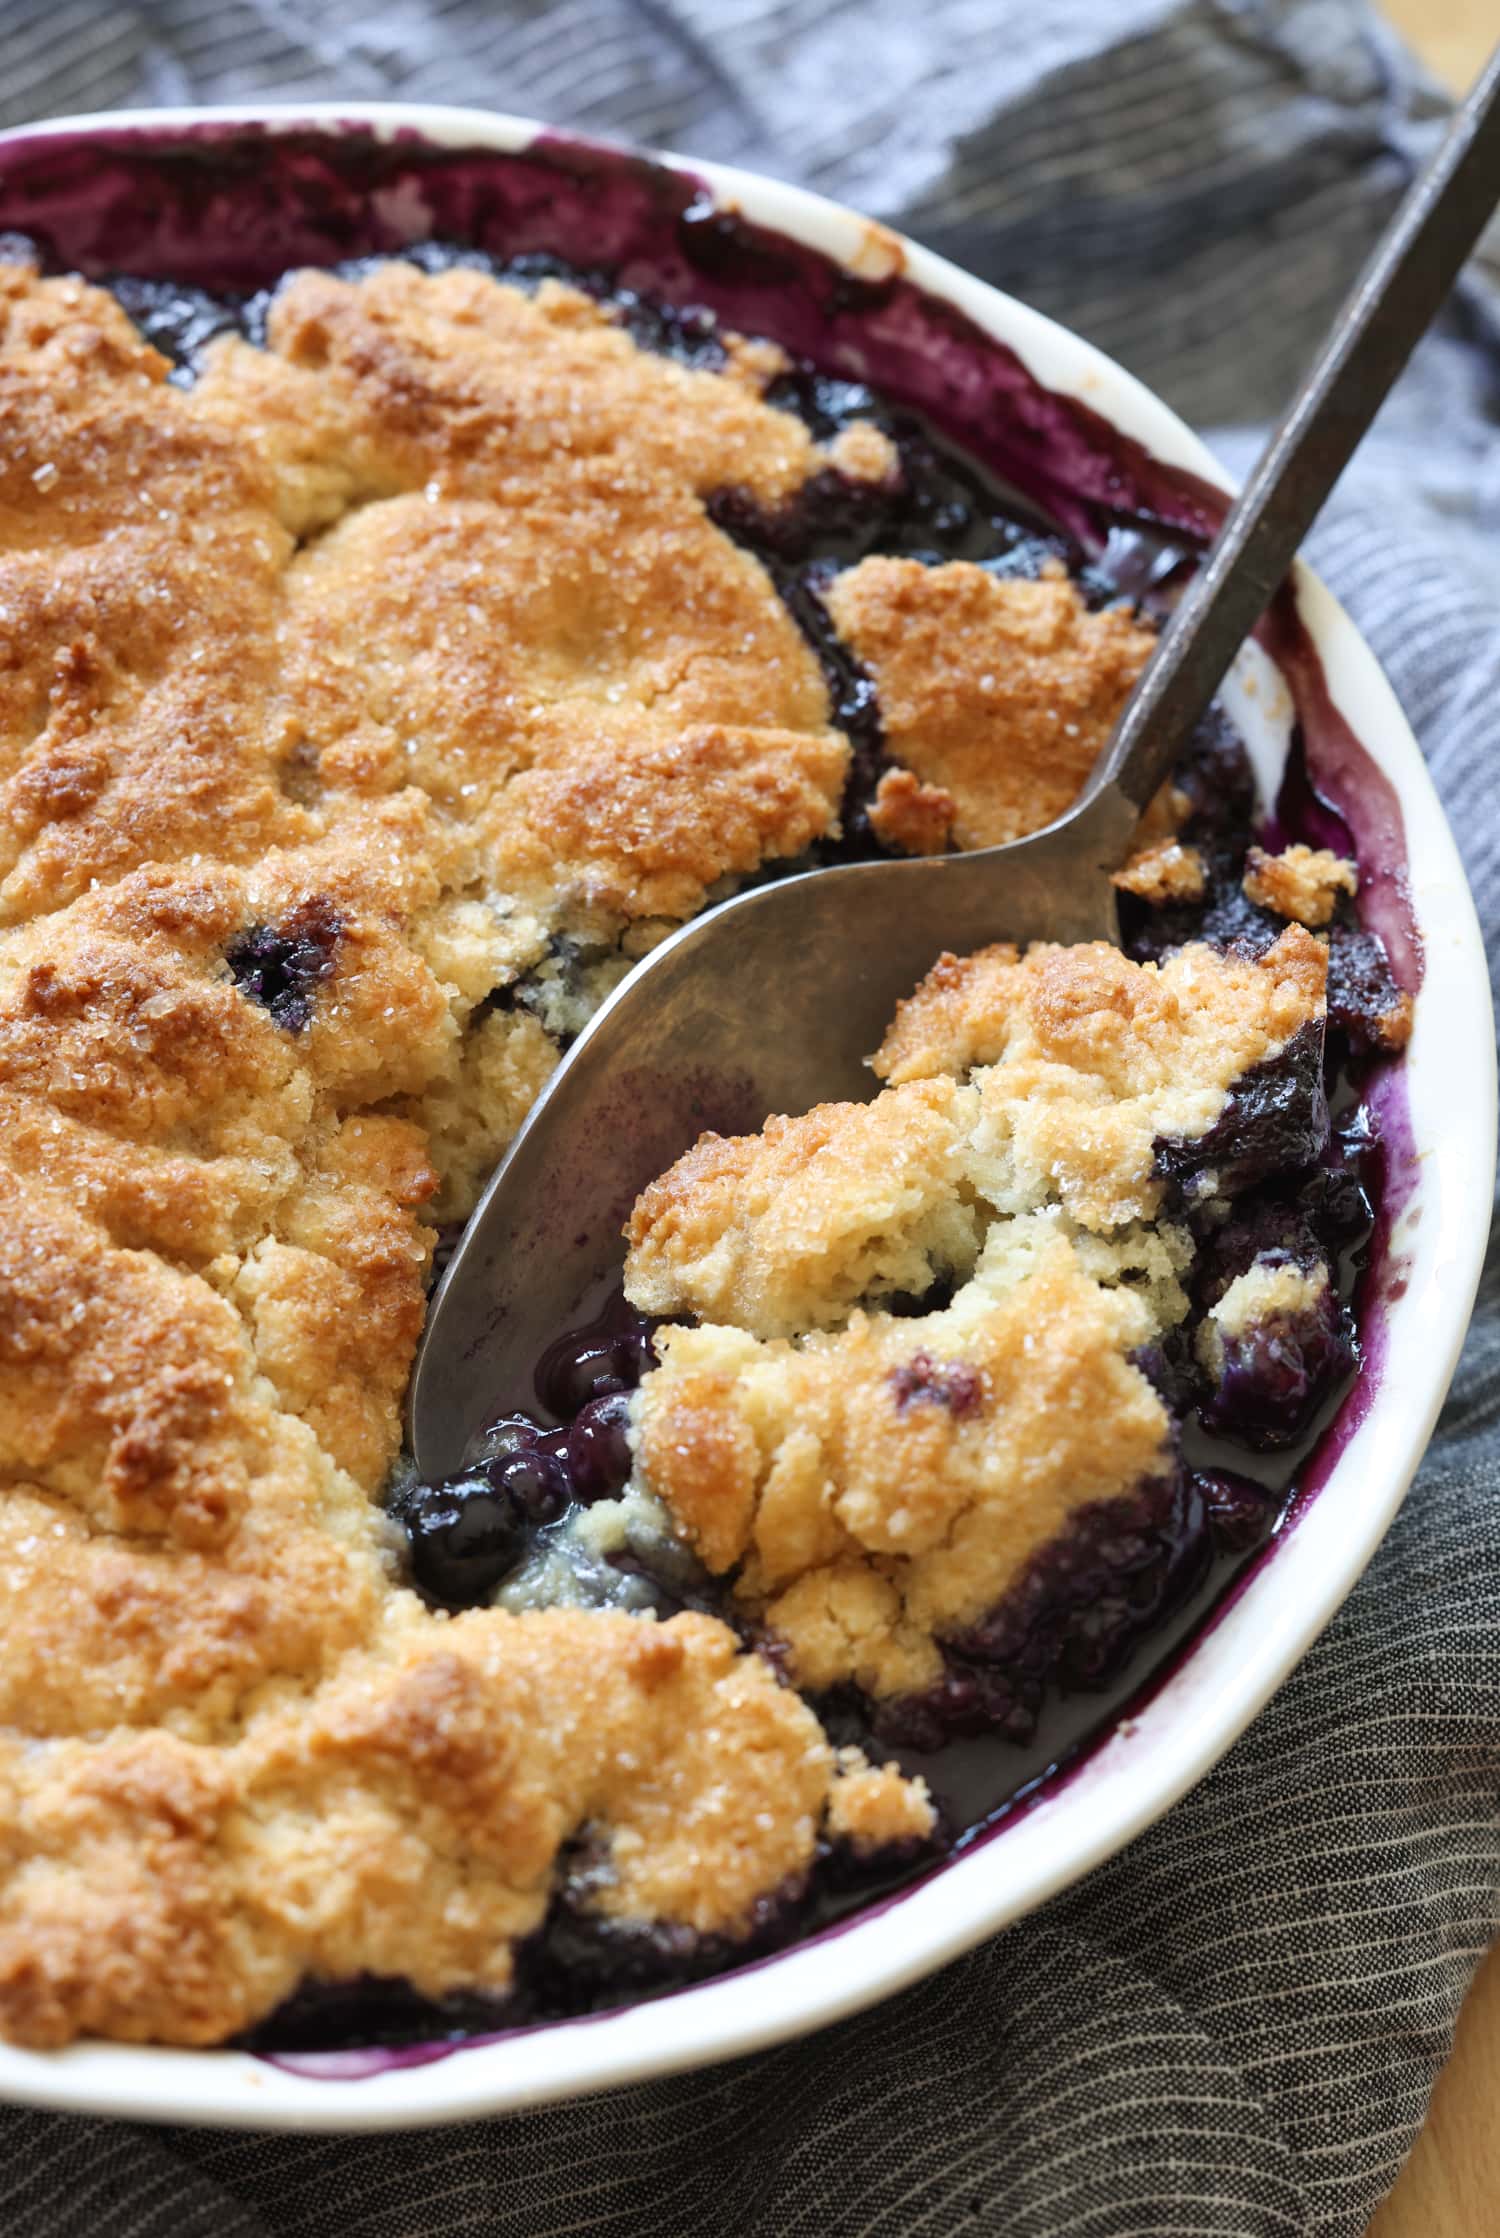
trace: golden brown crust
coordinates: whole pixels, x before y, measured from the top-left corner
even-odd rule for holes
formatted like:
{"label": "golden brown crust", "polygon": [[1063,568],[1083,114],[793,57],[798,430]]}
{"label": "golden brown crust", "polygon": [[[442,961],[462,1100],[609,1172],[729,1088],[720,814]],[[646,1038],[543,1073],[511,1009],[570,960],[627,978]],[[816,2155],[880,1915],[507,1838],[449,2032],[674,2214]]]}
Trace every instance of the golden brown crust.
{"label": "golden brown crust", "polygon": [[657,1338],[662,1365],[645,1379],[639,1403],[638,1460],[643,1483],[663,1499],[711,1569],[737,1570],[736,1593],[789,1646],[796,1681],[816,1690],[851,1681],[880,1696],[921,1690],[941,1674],[937,1642],[987,1613],[1077,1506],[1131,1491],[1170,1466],[1166,1410],[1128,1355],[1153,1332],[1147,1306],[1129,1291],[1096,1283],[1054,1218],[998,1224],[976,1275],[947,1309],[914,1319],[856,1312],[840,1333],[763,1341],[730,1327],[670,1328]]}
{"label": "golden brown crust", "polygon": [[717,1622],[687,1615],[660,1626],[625,1616],[550,1610],[516,1618],[489,1611],[440,1624],[397,1602],[381,1638],[345,1659],[319,1693],[268,1704],[228,1746],[208,1747],[159,1731],[0,1757],[0,2029],[28,2044],[60,2044],[82,2030],[136,2039],[212,2044],[255,2019],[305,1978],[345,1981],[365,1970],[405,1977],[425,1993],[509,1987],[514,1941],[541,1924],[560,1843],[587,1830],[597,1854],[593,1904],[604,1918],[674,1920],[710,1935],[740,1932],[758,1896],[796,1888],[811,1866],[837,1767],[811,1713]]}
{"label": "golden brown crust", "polygon": [[895,1845],[926,1841],[934,1831],[937,1817],[923,1781],[902,1776],[894,1763],[878,1767],[867,1764],[857,1749],[840,1750],[840,1776],[834,1788],[829,1815],[830,1831],[860,1854],[870,1855]]}
{"label": "golden brown crust", "polygon": [[1092,1229],[1156,1215],[1163,1197],[1152,1154],[1157,1139],[1195,1140],[1215,1124],[1234,1079],[1278,1052],[1298,1029],[1324,1016],[1327,958],[1320,942],[1294,925],[1262,957],[1247,959],[1191,944],[1160,965],[1133,963],[1109,946],[986,950],[961,961],[945,956],[905,1003],[873,1064],[892,1084],[979,1069],[984,1116],[976,1136],[975,1181],[1000,1206],[1035,1203],[1055,1191],[1072,1216]]}
{"label": "golden brown crust", "polygon": [[[393,268],[361,286],[307,274],[277,299],[270,352],[223,343],[203,381],[184,392],[103,292],[0,267],[0,304],[0,1076],[0,2033],[49,2046],[83,2033],[206,2044],[258,2019],[303,1978],[399,1973],[427,1992],[507,1986],[514,1942],[542,1919],[565,1843],[589,1844],[591,1900],[604,1916],[737,1937],[764,1901],[801,1884],[823,1838],[906,1838],[929,1813],[894,1777],[837,1765],[810,1712],[721,1624],[556,1610],[440,1619],[403,1592],[379,1507],[423,1304],[438,1149],[445,1210],[462,1210],[555,1057],[556,1036],[485,998],[544,961],[558,919],[607,942],[631,919],[649,940],[714,886],[831,828],[848,759],[818,669],[760,567],[708,523],[702,493],[731,481],[774,504],[827,462],[797,420],[760,400],[771,361],[742,350],[730,381],[650,359],[580,295]],[[844,471],[888,472],[889,448],[874,435],[839,452]]]}
{"label": "golden brown crust", "polygon": [[46,281],[0,265],[0,606],[7,618],[0,666],[0,923],[57,906],[97,879],[150,859],[180,859],[201,848],[221,859],[247,861],[270,845],[307,836],[306,819],[280,790],[272,646],[278,578],[290,545],[271,512],[271,483],[260,465],[165,382],[166,363],[139,339],[111,299],[77,281]]}
{"label": "golden brown crust", "polygon": [[1006,842],[1050,822],[1075,799],[1154,643],[1152,634],[1120,609],[1090,614],[1071,580],[1059,572],[1035,581],[998,578],[964,561],[929,567],[916,561],[875,556],[837,577],[826,595],[838,633],[876,680],[886,749],[920,781],[922,795],[887,795],[885,836],[920,853],[930,851],[939,795],[949,796],[952,841],[964,849]]}
{"label": "golden brown crust", "polygon": [[[265,351],[225,339],[186,390],[103,291],[0,265],[0,1653],[0,2033],[50,2046],[84,2033],[207,2044],[257,2020],[302,1980],[396,1974],[428,1993],[504,1987],[574,1848],[593,1909],[622,1925],[664,1922],[731,1942],[836,1839],[863,1851],[931,1834],[922,1786],[830,1748],[810,1710],[722,1623],[555,1608],[440,1618],[405,1591],[381,1509],[433,1243],[429,1214],[461,1215],[576,1024],[628,960],[723,885],[834,831],[849,759],[820,671],[764,569],[711,524],[704,499],[728,488],[773,509],[826,469],[875,482],[895,471],[889,439],[858,425],[824,448],[762,396],[780,355],[730,338],[728,378],[650,356],[585,295],[390,265],[357,282],[307,272],[278,291]],[[694,1152],[638,1213],[634,1279],[739,1326],[675,1334],[643,1404],[641,1449],[698,1545],[820,1685],[850,1676],[887,1693],[931,1675],[937,1635],[981,1609],[1070,1508],[1165,1467],[1165,1413],[1128,1355],[1180,1307],[1170,1238],[1091,1238],[1080,1223],[1149,1198],[1122,1136],[1107,1168],[1041,1186],[1018,1119],[1123,1094],[1146,1119],[1209,1123],[1230,1064],[1316,1008],[1322,980],[1289,931],[1268,980],[1175,963],[1148,987],[1098,959],[981,958],[933,976],[892,1033],[885,1095]],[[878,673],[895,757],[873,811],[883,837],[911,849],[1011,834],[1069,799],[1151,642],[1124,614],[1089,615],[1066,580],[1000,585],[978,570],[868,561],[833,588],[834,617]],[[912,1323],[858,1305],[941,1274],[967,1282],[946,1312]],[[1212,1030],[1169,1025],[1165,989],[1213,1014]]]}
{"label": "golden brown crust", "polygon": [[299,557],[286,578],[285,677],[300,750],[325,794],[371,793],[414,782],[472,832],[498,885],[547,907],[596,908],[627,917],[688,914],[718,877],[752,870],[763,856],[793,854],[834,825],[847,761],[845,741],[827,729],[827,693],[814,660],[760,565],[718,533],[689,491],[632,485],[564,509],[542,495],[523,512],[490,502],[403,497],[364,506]]}
{"label": "golden brown crust", "polygon": [[203,404],[271,462],[288,513],[306,511],[305,475],[326,478],[335,461],[350,494],[363,498],[436,485],[437,496],[478,495],[505,505],[550,497],[567,508],[627,484],[662,484],[699,495],[738,485],[770,505],[794,493],[826,460],[798,419],[765,406],[753,387],[640,351],[600,304],[551,280],[531,296],[461,269],[430,278],[394,261],[356,283],[313,270],[298,274],[279,289],[268,322],[269,357],[234,339],[218,343],[200,392]]}
{"label": "golden brown crust", "polygon": [[1199,850],[1174,839],[1162,839],[1138,848],[1111,879],[1116,888],[1156,904],[1200,900],[1205,892],[1205,867]]}
{"label": "golden brown crust", "polygon": [[960,1196],[970,1110],[947,1078],[901,1087],[867,1105],[826,1104],[799,1118],[772,1118],[759,1136],[726,1139],[710,1133],[642,1194],[627,1223],[629,1295],[642,1310],[726,1320],[766,1337],[840,1321],[855,1302],[879,1293],[924,1291],[938,1274],[968,1271],[978,1246],[973,1210]]}
{"label": "golden brown crust", "polygon": [[940,787],[923,784],[910,769],[889,769],[880,777],[869,813],[870,825],[882,843],[912,855],[938,854],[952,848],[956,805],[952,795]]}
{"label": "golden brown crust", "polygon": [[1253,845],[1248,852],[1242,886],[1249,900],[1314,929],[1328,924],[1341,895],[1354,896],[1359,882],[1354,864],[1326,849],[1314,849],[1297,842],[1272,855]]}

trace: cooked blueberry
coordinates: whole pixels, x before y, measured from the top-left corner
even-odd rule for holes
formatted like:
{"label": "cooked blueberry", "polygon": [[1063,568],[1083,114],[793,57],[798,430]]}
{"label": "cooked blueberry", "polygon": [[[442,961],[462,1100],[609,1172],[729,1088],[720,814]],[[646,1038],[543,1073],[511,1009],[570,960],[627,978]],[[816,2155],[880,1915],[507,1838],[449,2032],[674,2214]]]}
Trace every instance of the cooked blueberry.
{"label": "cooked blueberry", "polygon": [[238,299],[213,296],[203,289],[182,283],[121,275],[105,285],[146,339],[162,354],[174,360],[177,367],[190,373],[207,343],[220,333],[237,330],[241,324]]}
{"label": "cooked blueberry", "polygon": [[1292,1171],[1314,1164],[1329,1140],[1330,1120],[1322,1070],[1323,1032],[1320,1023],[1299,1027],[1278,1054],[1242,1074],[1229,1091],[1218,1119],[1203,1135],[1192,1139],[1162,1138],[1155,1146],[1155,1169],[1177,1201],[1191,1204],[1204,1195],[1225,1195],[1245,1188],[1271,1174]]}
{"label": "cooked blueberry", "polygon": [[1367,1239],[1375,1222],[1372,1202],[1357,1173],[1347,1166],[1331,1166],[1315,1170],[1299,1191],[1299,1203],[1311,1228],[1330,1247],[1348,1246]]}
{"label": "cooked blueberry", "polygon": [[1382,941],[1353,924],[1337,921],[1330,927],[1327,1002],[1330,1027],[1346,1034],[1352,1047],[1358,1052],[1403,1048],[1410,1030],[1411,1000],[1398,986]]}
{"label": "cooked blueberry", "polygon": [[412,1575],[419,1588],[428,1598],[451,1607],[475,1606],[486,1600],[524,1552],[525,1518],[518,1500],[493,1485],[486,1474],[474,1472],[415,1488],[406,1502],[402,1519],[408,1535]]}
{"label": "cooked blueberry", "polygon": [[1182,1329],[1174,1328],[1165,1331],[1159,1339],[1138,1348],[1131,1356],[1131,1363],[1152,1385],[1167,1406],[1175,1413],[1181,1413],[1196,1395],[1198,1378],[1190,1347]]}
{"label": "cooked blueberry", "polygon": [[1047,1686],[1098,1690],[1113,1683],[1139,1645],[1201,1582],[1212,1554],[1203,1493],[1197,1481],[1182,1473],[1145,1484],[1135,1496],[1086,1506],[1037,1554],[998,1606],[961,1636],[943,1643],[945,1674],[927,1693],[879,1704],[870,1720],[882,1743],[932,1751],[956,1735],[990,1733],[1020,1744],[1031,1739]]}
{"label": "cooked blueberry", "polygon": [[531,1525],[539,1526],[556,1520],[570,1503],[569,1473],[559,1456],[532,1446],[491,1463],[486,1473],[496,1492],[507,1497]]}
{"label": "cooked blueberry", "polygon": [[327,898],[315,895],[296,906],[278,925],[254,924],[225,952],[229,969],[242,994],[267,1010],[277,1025],[292,1033],[303,1030],[310,1021],[315,989],[332,975],[344,922]]}
{"label": "cooked blueberry", "polygon": [[1326,1283],[1294,1310],[1275,1311],[1218,1335],[1212,1349],[1213,1393],[1201,1410],[1201,1421],[1211,1430],[1234,1437],[1255,1450],[1269,1451],[1294,1442],[1307,1431],[1318,1411],[1355,1364],[1347,1314],[1331,1284]]}
{"label": "cooked blueberry", "polygon": [[1228,1552],[1245,1552],[1257,1545],[1266,1535],[1279,1503],[1279,1496],[1247,1477],[1219,1471],[1201,1473],[1197,1479],[1215,1542]]}
{"label": "cooked blueberry", "polygon": [[983,1382],[978,1372],[963,1362],[939,1363],[924,1348],[913,1354],[910,1361],[891,1370],[887,1377],[898,1413],[905,1414],[914,1403],[940,1406],[956,1419],[965,1419],[978,1411],[983,1399]]}
{"label": "cooked blueberry", "polygon": [[536,1388],[543,1405],[562,1418],[570,1418],[595,1399],[635,1388],[649,1359],[649,1339],[635,1329],[601,1333],[598,1328],[566,1336],[544,1354],[536,1372]]}
{"label": "cooked blueberry", "polygon": [[459,1992],[432,2001],[400,1978],[364,1975],[342,1982],[306,1981],[262,2021],[233,2041],[264,2055],[344,2050],[354,2046],[397,2047],[429,2044],[495,2029],[518,2016],[513,1998]]}
{"label": "cooked blueberry", "polygon": [[630,1397],[626,1390],[611,1392],[589,1402],[579,1413],[568,1435],[568,1454],[570,1473],[576,1497],[586,1502],[604,1498],[621,1490],[630,1474],[631,1458],[628,1436]]}
{"label": "cooked blueberry", "polygon": [[541,1433],[539,1425],[525,1413],[504,1413],[488,1423],[471,1438],[463,1456],[467,1466],[482,1467],[505,1460],[525,1449],[535,1446]]}

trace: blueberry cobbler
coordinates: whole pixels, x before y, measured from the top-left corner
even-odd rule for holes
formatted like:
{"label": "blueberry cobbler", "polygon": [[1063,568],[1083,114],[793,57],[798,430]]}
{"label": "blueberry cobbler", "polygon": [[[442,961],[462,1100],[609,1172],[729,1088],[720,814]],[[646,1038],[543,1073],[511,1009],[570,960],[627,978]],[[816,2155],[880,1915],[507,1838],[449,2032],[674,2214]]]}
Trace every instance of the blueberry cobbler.
{"label": "blueberry cobbler", "polygon": [[1355,863],[1264,821],[1239,740],[1216,716],[1149,814],[1120,877],[1129,944],[941,957],[872,1057],[871,1097],[700,1140],[634,1206],[619,1297],[579,1332],[541,1330],[535,1406],[495,1414],[455,1478],[422,1484],[402,1452],[402,1400],[434,1266],[567,1043],[622,975],[676,924],[746,881],[853,855],[979,846],[1036,829],[1076,795],[1153,643],[1156,587],[1009,507],[980,470],[909,413],[724,323],[549,264],[436,252],[291,273],[262,296],[52,275],[14,240],[0,263],[0,1718],[0,2032],[33,2047],[90,2034],[195,2046],[461,2032],[642,1995],[762,1951],[932,1861],[1027,1782],[1056,1702],[1094,1704],[1271,1533],[1296,1464],[1357,1367],[1354,1298],[1373,1173],[1358,1067],[1404,1042],[1410,1007],[1360,916]]}

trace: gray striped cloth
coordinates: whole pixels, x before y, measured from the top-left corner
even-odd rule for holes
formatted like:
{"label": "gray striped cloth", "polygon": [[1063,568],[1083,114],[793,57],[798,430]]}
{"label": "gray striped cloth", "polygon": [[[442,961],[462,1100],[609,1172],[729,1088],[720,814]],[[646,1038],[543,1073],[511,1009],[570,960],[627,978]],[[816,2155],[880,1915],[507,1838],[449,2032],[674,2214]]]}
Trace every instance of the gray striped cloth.
{"label": "gray striped cloth", "polygon": [[[595,2233],[1042,2238],[1355,2238],[1413,2140],[1475,1964],[1495,1929],[1500,1871],[1500,1299],[1492,1263],[1466,1358],[1425,1469],[1381,1555],[1329,1634],[1221,1768],[1161,1824],[1079,1889],[915,1990],[850,2023],[751,2061],[459,2131],[358,2141],[159,2132],[24,2112],[0,2115],[0,2227],[16,2238],[304,2238]],[[113,105],[328,95],[482,102],[735,161],[814,185],[905,228],[1078,328],[1131,365],[1242,464],[1435,130],[1442,102],[1360,0],[706,0],[313,0],[0,1],[0,123]],[[1392,401],[1315,538],[1312,554],[1374,642],[1424,743],[1489,925],[1500,925],[1500,440],[1500,327],[1482,268]]]}

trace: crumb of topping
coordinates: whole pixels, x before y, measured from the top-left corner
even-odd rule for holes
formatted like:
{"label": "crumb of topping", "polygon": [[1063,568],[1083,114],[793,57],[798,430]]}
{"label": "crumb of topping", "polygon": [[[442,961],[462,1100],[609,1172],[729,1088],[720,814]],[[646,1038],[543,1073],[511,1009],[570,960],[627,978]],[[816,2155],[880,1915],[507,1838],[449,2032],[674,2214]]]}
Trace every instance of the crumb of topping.
{"label": "crumb of topping", "polygon": [[1051,821],[1075,799],[1155,641],[1151,632],[1120,609],[1090,613],[1071,580],[1059,571],[1036,581],[998,578],[965,561],[936,565],[876,556],[837,576],[826,594],[827,608],[842,639],[875,678],[887,750],[926,787],[952,796],[952,841],[964,849],[1010,841]]}
{"label": "crumb of topping", "polygon": [[872,1766],[857,1748],[842,1748],[838,1753],[839,1774],[832,1791],[828,1816],[829,1835],[850,1845],[857,1855],[872,1855],[889,1848],[931,1839],[938,1818],[925,1783],[919,1778],[904,1778],[896,1765]]}
{"label": "crumb of topping", "polygon": [[1116,888],[1155,904],[1200,900],[1205,892],[1205,869],[1200,851],[1173,839],[1164,839],[1137,850],[1111,878]]}
{"label": "crumb of topping", "polygon": [[793,360],[781,346],[766,338],[746,337],[729,331],[721,337],[727,376],[739,380],[759,396],[776,380],[793,371]]}
{"label": "crumb of topping", "polygon": [[1356,865],[1326,849],[1313,849],[1298,842],[1273,855],[1254,845],[1248,851],[1242,886],[1249,900],[1313,929],[1328,925],[1340,895],[1354,896],[1358,888]]}
{"label": "crumb of topping", "polygon": [[899,457],[889,437],[871,423],[856,421],[840,431],[829,446],[829,457],[835,469],[851,481],[874,483],[888,481],[899,472]]}
{"label": "crumb of topping", "polygon": [[1320,1261],[1309,1270],[1289,1261],[1270,1265],[1257,1261],[1232,1281],[1220,1299],[1209,1310],[1197,1332],[1196,1349],[1200,1363],[1211,1376],[1218,1377],[1224,1372],[1225,1342],[1243,1338],[1259,1325],[1315,1311],[1322,1303],[1329,1288],[1329,1268]]}
{"label": "crumb of topping", "polygon": [[1389,1054],[1400,1054],[1409,1043],[1414,1019],[1414,1005],[1412,995],[1400,990],[1395,1001],[1374,1023],[1374,1036],[1377,1046]]}
{"label": "crumb of topping", "polygon": [[881,775],[869,813],[870,826],[883,843],[912,855],[931,855],[947,851],[953,844],[952,835],[956,806],[952,795],[940,787],[924,785],[910,769],[890,769]]}
{"label": "crumb of topping", "polygon": [[[850,1681],[879,1696],[927,1687],[941,1670],[937,1642],[987,1613],[1077,1506],[1122,1494],[1171,1468],[1168,1417],[1130,1355],[1156,1332],[1149,1304],[1127,1284],[1105,1285],[1089,1273],[1056,1212],[994,1223],[974,1275],[946,1308],[914,1318],[856,1312],[840,1332],[766,1341],[727,1326],[673,1327],[658,1333],[660,1366],[645,1379],[637,1404],[637,1460],[642,1483],[664,1501],[710,1568],[736,1571],[736,1595],[789,1648],[797,1682],[817,1690]],[[961,1406],[902,1402],[917,1357],[939,1363]]]}
{"label": "crumb of topping", "polygon": [[1143,811],[1135,831],[1135,843],[1138,849],[1147,850],[1158,841],[1176,837],[1192,811],[1192,802],[1187,792],[1173,781],[1169,780],[1161,786]]}

